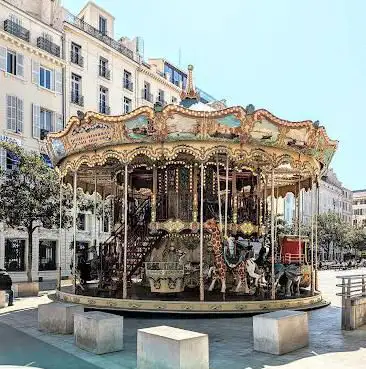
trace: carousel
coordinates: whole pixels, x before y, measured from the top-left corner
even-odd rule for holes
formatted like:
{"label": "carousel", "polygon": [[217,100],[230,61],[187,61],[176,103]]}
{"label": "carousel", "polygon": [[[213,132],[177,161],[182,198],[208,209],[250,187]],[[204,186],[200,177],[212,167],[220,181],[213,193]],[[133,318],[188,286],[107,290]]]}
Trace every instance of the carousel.
{"label": "carousel", "polygon": [[[329,139],[324,128],[317,122],[308,121],[292,122],[280,119],[263,109],[256,110],[253,105],[220,108],[201,103],[194,87],[192,75],[193,67],[189,65],[187,87],[182,93],[180,105],[140,107],[124,116],[109,116],[94,112],[81,113],[71,118],[63,131],[49,134],[47,141],[49,154],[61,173],[61,191],[65,183],[72,184],[74,191],[73,291],[58,289],[57,299],[97,308],[144,311],[203,313],[238,313],[291,308],[306,309],[326,305],[317,284],[317,212],[319,192],[318,180],[329,165],[338,143]],[[99,195],[112,209],[108,218],[111,234],[104,240],[95,239],[88,272],[78,259],[76,190],[80,188]],[[279,206],[288,192],[295,196],[295,234],[285,235],[278,232]],[[311,235],[301,234],[300,195],[304,191],[311,191]]]}

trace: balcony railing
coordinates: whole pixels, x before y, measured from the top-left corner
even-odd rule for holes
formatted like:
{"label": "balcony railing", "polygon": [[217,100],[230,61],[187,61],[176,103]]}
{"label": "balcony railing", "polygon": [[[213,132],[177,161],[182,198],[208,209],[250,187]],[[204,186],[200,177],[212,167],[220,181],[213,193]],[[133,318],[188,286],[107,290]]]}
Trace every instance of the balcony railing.
{"label": "balcony railing", "polygon": [[81,95],[77,93],[71,93],[71,102],[74,104],[78,105],[82,107],[84,106],[84,97]]}
{"label": "balcony railing", "polygon": [[110,70],[106,68],[100,67],[99,68],[99,76],[100,76],[109,80],[110,80]]}
{"label": "balcony railing", "polygon": [[110,107],[106,105],[100,105],[99,108],[99,113],[105,114],[108,115],[110,114]]}
{"label": "balcony railing", "polygon": [[156,98],[158,99],[155,101],[163,106],[166,106],[167,104],[167,102],[163,99]]}
{"label": "balcony railing", "polygon": [[85,66],[84,65],[84,59],[81,54],[77,52],[71,51],[70,55],[70,59],[72,63],[79,65],[81,67]]}
{"label": "balcony railing", "polygon": [[60,57],[60,46],[57,45],[51,41],[41,36],[37,38],[37,47],[48,52],[53,55],[57,57]]}
{"label": "balcony railing", "polygon": [[123,87],[128,90],[131,91],[133,91],[133,82],[132,82],[128,79],[124,79],[123,83]]}
{"label": "balcony railing", "polygon": [[142,90],[142,99],[149,102],[153,103],[153,95],[149,92],[145,90]]}
{"label": "balcony railing", "polygon": [[29,30],[14,22],[7,18],[4,22],[4,30],[9,33],[25,41],[29,42],[30,38],[30,34]]}
{"label": "balcony railing", "polygon": [[114,49],[120,53],[124,55],[133,60],[134,60],[134,52],[123,45],[119,42],[101,32],[96,28],[87,23],[68,12],[66,12],[65,17],[65,21],[70,24],[76,27],[101,41]]}

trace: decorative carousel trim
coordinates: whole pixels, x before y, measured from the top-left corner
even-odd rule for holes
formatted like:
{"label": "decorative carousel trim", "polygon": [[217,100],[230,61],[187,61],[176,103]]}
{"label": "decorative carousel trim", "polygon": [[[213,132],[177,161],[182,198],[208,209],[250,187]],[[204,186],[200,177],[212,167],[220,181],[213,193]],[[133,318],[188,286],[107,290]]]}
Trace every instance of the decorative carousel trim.
{"label": "decorative carousel trim", "polygon": [[320,293],[314,296],[300,298],[277,300],[249,301],[229,301],[223,302],[213,301],[164,301],[150,300],[116,299],[95,297],[91,298],[88,296],[69,294],[61,291],[56,291],[56,299],[63,302],[68,302],[80,304],[85,306],[99,309],[112,308],[116,310],[142,312],[190,313],[225,313],[229,314],[236,313],[256,313],[266,311],[271,311],[285,309],[305,310],[327,306],[329,303],[323,299]]}

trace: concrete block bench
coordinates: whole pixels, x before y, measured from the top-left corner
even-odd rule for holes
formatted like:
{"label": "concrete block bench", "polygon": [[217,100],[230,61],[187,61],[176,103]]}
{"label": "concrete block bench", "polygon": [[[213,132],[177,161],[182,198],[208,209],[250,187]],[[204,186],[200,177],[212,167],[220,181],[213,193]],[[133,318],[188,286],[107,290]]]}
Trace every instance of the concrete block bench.
{"label": "concrete block bench", "polygon": [[103,354],[123,350],[123,317],[113,314],[96,311],[74,314],[74,330],[75,342],[78,347],[96,354]]}
{"label": "concrete block bench", "polygon": [[209,356],[208,335],[166,326],[152,327],[154,328],[139,329],[137,335],[137,369],[209,369]]}
{"label": "concrete block bench", "polygon": [[70,304],[54,302],[55,303],[43,304],[38,306],[38,324],[39,330],[42,330],[54,333],[67,334],[72,334],[74,331],[74,313],[81,313],[84,311],[84,307],[80,305],[74,304]]}
{"label": "concrete block bench", "polygon": [[7,292],[3,290],[0,290],[0,308],[4,308],[8,306],[9,298],[9,296]]}
{"label": "concrete block bench", "polygon": [[253,328],[254,350],[273,354],[280,355],[308,346],[308,317],[306,312],[293,311],[287,310],[283,310],[270,313],[258,315],[253,317]]}

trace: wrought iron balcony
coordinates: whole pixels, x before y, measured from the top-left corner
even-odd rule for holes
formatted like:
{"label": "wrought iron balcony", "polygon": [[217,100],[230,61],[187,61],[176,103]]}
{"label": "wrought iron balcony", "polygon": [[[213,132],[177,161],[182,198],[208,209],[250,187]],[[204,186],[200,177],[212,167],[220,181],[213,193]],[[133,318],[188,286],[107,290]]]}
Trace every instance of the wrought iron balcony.
{"label": "wrought iron balcony", "polygon": [[78,93],[71,93],[71,101],[72,103],[83,107],[84,105],[84,97]]}
{"label": "wrought iron balcony", "polygon": [[41,36],[37,38],[37,47],[44,50],[57,57],[60,57],[60,46],[57,45],[51,41]]}
{"label": "wrought iron balcony", "polygon": [[162,97],[161,99],[157,98],[156,102],[162,105],[162,106],[166,106],[167,104],[167,103]]}
{"label": "wrought iron balcony", "polygon": [[105,114],[108,115],[110,114],[110,107],[106,105],[102,104],[100,104],[99,107],[99,113]]}
{"label": "wrought iron balcony", "polygon": [[84,65],[84,59],[81,54],[77,52],[71,51],[70,58],[71,62],[80,66],[81,67],[85,66]]}
{"label": "wrought iron balcony", "polygon": [[101,67],[100,65],[99,70],[99,76],[100,76],[109,80],[110,80],[110,70],[107,68]]}
{"label": "wrought iron balcony", "polygon": [[142,91],[142,99],[147,101],[153,103],[153,96],[149,91],[143,90]]}
{"label": "wrought iron balcony", "polygon": [[123,83],[123,87],[128,90],[131,91],[133,91],[133,82],[132,82],[128,79],[124,78]]}
{"label": "wrought iron balcony", "polygon": [[29,42],[30,38],[30,34],[29,30],[14,22],[7,18],[4,22],[4,30],[9,33],[25,41]]}
{"label": "wrought iron balcony", "polygon": [[109,46],[131,59],[134,60],[134,55],[133,51],[128,48],[112,38],[104,34],[97,29],[79,18],[68,12],[65,12],[65,21],[81,30],[98,39]]}

